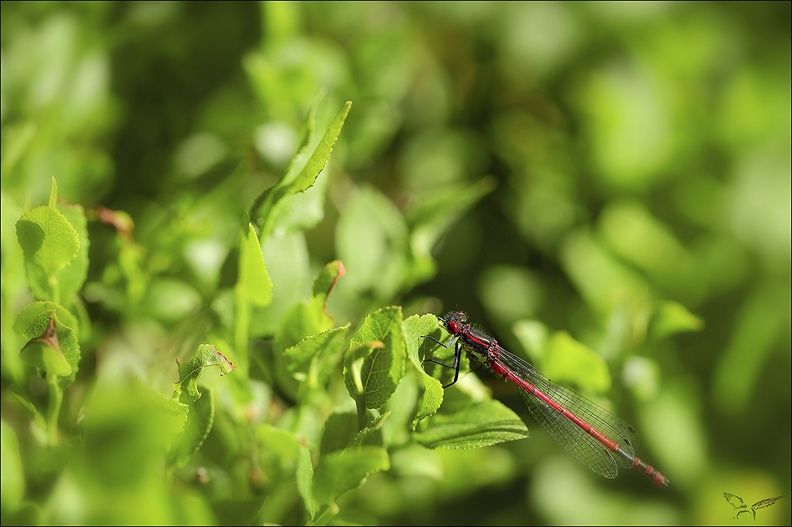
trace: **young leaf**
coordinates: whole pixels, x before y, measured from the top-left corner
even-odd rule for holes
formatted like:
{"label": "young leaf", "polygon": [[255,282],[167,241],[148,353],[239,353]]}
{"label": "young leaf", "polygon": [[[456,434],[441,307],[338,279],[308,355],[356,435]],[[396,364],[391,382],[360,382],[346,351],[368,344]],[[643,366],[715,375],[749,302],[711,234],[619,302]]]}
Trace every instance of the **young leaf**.
{"label": "young leaf", "polygon": [[206,388],[202,396],[189,405],[189,411],[184,429],[176,446],[171,452],[171,463],[178,467],[184,467],[191,457],[200,449],[207,437],[213,425],[215,408],[213,392]]}
{"label": "young leaf", "polygon": [[277,192],[279,188],[286,186],[305,165],[309,157],[311,144],[314,140],[315,124],[317,110],[320,102],[323,97],[321,93],[315,100],[310,109],[304,123],[300,142],[295,154],[292,158],[282,180],[275,185],[267,189],[258,196],[254,201],[250,209],[250,219],[262,218],[266,221],[276,202]]}
{"label": "young leaf", "polygon": [[560,331],[553,334],[549,340],[548,347],[543,354],[541,369],[548,377],[562,383],[574,384],[582,389],[596,393],[606,393],[611,387],[611,379],[607,364],[603,358],[592,349],[571,337],[567,332]]}
{"label": "young leaf", "polygon": [[523,421],[510,409],[498,401],[494,400],[486,400],[451,414],[437,414],[423,421],[427,425],[424,430],[415,433],[413,437],[421,444],[430,448],[477,448],[525,438],[529,436],[528,430]]}
{"label": "young leaf", "polygon": [[318,503],[323,504],[334,503],[336,499],[346,492],[362,485],[370,474],[389,469],[390,465],[387,451],[383,448],[367,446],[328,454],[322,457],[314,475],[314,495]]}
{"label": "young leaf", "polygon": [[642,305],[653,297],[647,280],[643,276],[614,256],[588,228],[580,227],[568,233],[561,241],[560,261],[567,275],[591,308],[604,316],[609,315],[617,305]]}
{"label": "young leaf", "polygon": [[366,361],[370,359],[373,352],[384,348],[386,346],[380,341],[368,341],[360,344],[354,347],[350,346],[344,357],[344,370],[345,384],[348,391],[355,401],[358,407],[359,416],[367,407],[365,403],[365,397],[367,389],[365,380],[363,376],[363,367]]}
{"label": "young leaf", "polygon": [[29,341],[20,352],[20,358],[35,367],[59,377],[59,383],[63,388],[74,380],[79,367],[81,353],[77,336],[79,327],[76,317],[64,307],[52,302],[34,302],[25,307],[17,316],[14,325],[15,331]]}
{"label": "young leaf", "polygon": [[291,471],[297,458],[300,447],[300,442],[294,432],[264,423],[256,427],[256,435],[263,449],[268,455],[272,455],[277,460],[277,464],[283,469],[287,471]]}
{"label": "young leaf", "polygon": [[0,464],[0,471],[2,484],[0,488],[0,502],[2,506],[4,523],[22,504],[26,486],[24,469],[19,447],[19,442],[15,430],[4,419],[0,424],[0,452],[2,456],[2,464]]}
{"label": "young leaf", "polygon": [[380,445],[382,440],[380,432],[382,425],[390,416],[392,412],[391,410],[387,410],[379,416],[374,418],[362,429],[356,434],[353,440],[353,445],[357,446],[361,446],[365,444],[372,444],[372,439],[376,438],[375,442],[380,443]]}
{"label": "young leaf", "polygon": [[282,486],[285,479],[290,479],[294,474],[297,491],[301,496],[307,512],[311,518],[316,514],[316,503],[313,495],[312,482],[314,473],[311,458],[311,454],[306,441],[290,430],[282,429],[265,423],[256,427],[256,437],[261,446],[259,454],[265,470],[269,473],[274,480],[279,480]]}
{"label": "young leaf", "polygon": [[331,328],[334,320],[326,311],[326,302],[329,295],[339,278],[344,275],[345,271],[340,261],[335,261],[330,263],[319,273],[314,281],[312,295],[309,301],[296,303],[282,320],[279,328],[275,336],[275,350],[276,354],[291,346],[296,344],[309,335],[315,335]]}
{"label": "young leaf", "polygon": [[415,414],[414,424],[423,419],[437,412],[443,400],[444,391],[440,382],[425,372],[419,353],[420,346],[437,346],[434,342],[422,337],[432,334],[438,327],[438,318],[431,313],[420,317],[414,316],[409,317],[403,324],[406,343],[407,355],[419,374],[422,386],[422,391]]}
{"label": "young leaf", "polygon": [[76,317],[64,307],[51,301],[40,301],[31,303],[20,311],[17,315],[14,325],[14,329],[22,336],[27,339],[31,339],[40,336],[49,322],[49,317],[53,312],[57,313],[58,322],[64,326],[77,331],[78,325]]}
{"label": "young leaf", "polygon": [[316,116],[319,106],[325,95],[324,92],[320,92],[315,99],[309,110],[308,115],[303,125],[300,142],[295,155],[291,160],[285,174],[297,174],[305,165],[309,156],[309,147],[314,140],[315,134]]}
{"label": "young leaf", "polygon": [[342,109],[337,115],[302,169],[293,176],[289,172],[284,179],[289,183],[289,189],[290,193],[302,192],[312,186],[319,174],[324,168],[331,154],[352,105],[352,101],[347,101]]}
{"label": "young leaf", "polygon": [[309,336],[296,345],[286,349],[283,354],[283,359],[287,369],[291,374],[296,383],[297,398],[302,401],[309,393],[323,388],[335,369],[343,349],[344,342],[349,325],[329,330],[316,335]]}
{"label": "young leaf", "polygon": [[58,272],[71,263],[77,256],[80,246],[79,234],[63,214],[54,208],[47,206],[39,206],[24,214],[16,223],[17,238],[24,254],[29,283],[35,295],[42,299],[52,298],[59,302]]}
{"label": "young leaf", "polygon": [[265,306],[269,303],[272,297],[272,289],[273,285],[267,271],[260,243],[253,226],[249,222],[247,233],[240,246],[240,274],[236,289],[254,305]]}
{"label": "young leaf", "polygon": [[[277,286],[273,290],[272,299],[266,307],[256,307],[252,312],[252,323],[249,328],[250,336],[254,338],[270,338],[278,332],[290,310],[310,294],[310,281],[313,272],[310,268],[309,250],[304,233],[296,231],[285,233],[281,236],[271,236],[262,239],[268,275]],[[314,331],[301,334],[297,340],[289,342],[282,349],[294,344],[307,335],[319,332]],[[322,329],[329,329],[333,324],[329,324]]]}
{"label": "young leaf", "polygon": [[349,276],[345,286],[352,294],[370,296],[377,300],[392,298],[404,285],[406,279],[409,248],[408,231],[407,226],[401,213],[387,196],[373,186],[364,186],[348,200],[336,226],[336,245],[338,254],[349,272]]}
{"label": "young leaf", "polygon": [[329,183],[329,177],[318,178],[311,187],[302,192],[292,193],[283,195],[273,206],[269,219],[268,236],[277,236],[284,232],[303,231],[314,228],[323,220],[326,191]]}
{"label": "young leaf", "polygon": [[347,273],[343,264],[340,260],[334,260],[325,266],[316,278],[313,285],[312,297],[312,301],[315,305],[320,303],[323,313],[332,321],[333,319],[327,311],[326,308],[327,299],[338,281],[342,277]]}
{"label": "young leaf", "polygon": [[[336,366],[341,348],[336,348],[336,343],[322,342],[306,339],[315,339],[330,338],[332,334],[321,336],[331,328],[334,320],[326,311],[325,305],[328,296],[337,281],[344,273],[343,265],[337,260],[327,265],[319,274],[314,282],[312,298],[308,301],[299,302],[293,306],[282,320],[275,335],[273,350],[274,356],[274,376],[288,394],[292,397],[303,397],[311,390],[323,385],[328,377]],[[303,383],[310,375],[313,380],[309,387]],[[343,338],[349,326],[337,329],[343,329]],[[338,347],[344,344],[342,340],[337,342]]]}
{"label": "young leaf", "polygon": [[383,440],[381,430],[383,423],[391,416],[391,411],[389,410],[378,416],[368,411],[366,416],[368,424],[361,429],[358,425],[358,419],[354,412],[343,410],[336,410],[326,421],[320,444],[320,452],[322,456],[334,451],[343,450],[353,446],[383,446]]}
{"label": "young leaf", "polygon": [[24,361],[49,375],[64,377],[72,374],[72,369],[61,350],[56,328],[56,323],[53,311],[49,317],[47,326],[39,336],[29,341],[22,349],[20,353],[20,358]]}
{"label": "young leaf", "polygon": [[81,426],[81,439],[84,443],[84,469],[92,472],[98,484],[125,485],[128,489],[137,482],[147,481],[155,467],[160,467],[163,455],[171,449],[183,432],[188,416],[188,407],[174,398],[168,398],[144,384],[139,379],[131,380],[120,378],[107,381],[100,380],[93,389],[85,407],[85,419]]}
{"label": "young leaf", "polygon": [[435,271],[435,261],[431,254],[432,249],[441,237],[457,220],[462,214],[495,188],[496,184],[494,177],[486,177],[466,186],[460,188],[456,186],[441,189],[416,202],[406,212],[406,218],[411,230],[410,243],[414,260],[412,265],[414,272],[414,281],[420,281],[433,275]]}
{"label": "young leaf", "polygon": [[[325,167],[351,107],[352,101],[348,101],[343,108],[335,118],[326,132],[303,165],[301,161],[307,147],[303,147],[298,153],[285,176],[274,186],[267,190],[256,199],[251,209],[251,219],[262,218],[262,238],[268,237],[272,227],[272,214],[274,209],[283,198],[291,194],[303,192],[312,186],[319,174]],[[314,119],[313,113],[308,119]]]}
{"label": "young leaf", "polygon": [[48,206],[54,208],[56,207],[57,201],[58,187],[56,178],[53,176],[51,176],[51,189],[48,202]]}
{"label": "young leaf", "polygon": [[90,244],[88,236],[86,215],[82,205],[72,205],[58,204],[57,210],[61,212],[76,232],[79,240],[79,247],[76,255],[69,264],[59,271],[58,276],[61,298],[64,303],[70,304],[73,296],[80,291],[87,276],[89,261],[88,253]]}
{"label": "young leaf", "polygon": [[326,420],[320,443],[320,455],[323,456],[331,452],[344,449],[351,445],[358,430],[356,414],[352,411],[336,410]]}
{"label": "young leaf", "polygon": [[300,170],[295,170],[298,166],[289,171],[284,179],[289,185],[290,193],[302,192],[313,185],[320,173],[325,167],[343,127],[350,108],[352,108],[352,101],[347,101],[343,108],[335,117],[329,127],[305,164]]}
{"label": "young leaf", "polygon": [[652,337],[658,340],[668,337],[677,333],[688,331],[697,331],[701,329],[703,325],[702,320],[686,309],[683,305],[673,301],[667,300],[659,302],[652,314],[649,327],[649,332]]}
{"label": "young leaf", "polygon": [[355,357],[363,360],[358,370],[345,360],[345,383],[349,392],[358,402],[371,409],[380,408],[393,394],[404,373],[405,352],[401,306],[383,308],[368,316],[351,340],[349,350],[353,350],[372,342],[382,342],[382,347],[365,346],[362,355]]}
{"label": "young leaf", "polygon": [[312,485],[314,474],[310,451],[308,447],[304,445],[300,445],[297,459],[296,476],[297,488],[305,506],[308,517],[313,519],[316,514],[316,501],[313,495],[313,489]]}
{"label": "young leaf", "polygon": [[225,375],[234,369],[233,363],[217,350],[214,345],[208,344],[201,344],[196,351],[194,357],[189,362],[182,364],[177,360],[179,375],[179,381],[173,383],[175,386],[172,398],[177,399],[186,404],[193,403],[201,397],[197,384],[200,376],[204,368],[211,366],[218,366],[221,371],[220,376]]}

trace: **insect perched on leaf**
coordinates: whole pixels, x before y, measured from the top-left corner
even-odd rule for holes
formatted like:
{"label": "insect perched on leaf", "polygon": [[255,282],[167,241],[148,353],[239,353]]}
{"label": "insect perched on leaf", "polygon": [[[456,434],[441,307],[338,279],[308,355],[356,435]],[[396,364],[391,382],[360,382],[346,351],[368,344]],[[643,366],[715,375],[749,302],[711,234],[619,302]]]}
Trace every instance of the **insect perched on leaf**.
{"label": "insect perched on leaf", "polygon": [[452,311],[444,317],[437,316],[439,323],[452,337],[446,344],[430,335],[422,336],[446,348],[455,343],[453,364],[447,364],[434,359],[425,359],[424,362],[432,362],[455,371],[453,380],[442,388],[447,388],[457,382],[459,374],[461,354],[464,350],[485,364],[488,369],[516,385],[520,390],[520,394],[533,415],[551,436],[576,459],[601,476],[612,479],[618,474],[619,468],[636,468],[660,487],[667,487],[670,481],[657,470],[636,456],[634,452],[631,437],[635,430],[603,408],[570,389],[552,381],[527,362],[502,348],[495,339],[469,324],[465,313]]}

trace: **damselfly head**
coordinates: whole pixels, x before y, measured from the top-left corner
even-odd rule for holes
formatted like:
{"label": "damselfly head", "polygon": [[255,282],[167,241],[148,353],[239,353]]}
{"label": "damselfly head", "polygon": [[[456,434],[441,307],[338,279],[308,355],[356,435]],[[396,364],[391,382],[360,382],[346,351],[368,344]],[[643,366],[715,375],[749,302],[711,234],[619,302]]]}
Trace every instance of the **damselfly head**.
{"label": "damselfly head", "polygon": [[457,323],[465,323],[467,319],[467,315],[463,312],[453,311],[448,313],[443,317],[438,317],[445,325],[450,321],[454,321]]}
{"label": "damselfly head", "polygon": [[461,312],[450,312],[444,316],[446,317],[438,317],[449,333],[454,334],[458,333],[462,325],[466,322],[467,318],[465,313]]}

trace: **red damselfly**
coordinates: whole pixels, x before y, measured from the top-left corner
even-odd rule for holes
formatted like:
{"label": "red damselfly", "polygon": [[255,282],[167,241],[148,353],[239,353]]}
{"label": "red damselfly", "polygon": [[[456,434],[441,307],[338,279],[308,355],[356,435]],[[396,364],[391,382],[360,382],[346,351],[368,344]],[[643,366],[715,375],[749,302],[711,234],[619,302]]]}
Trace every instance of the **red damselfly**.
{"label": "red damselfly", "polygon": [[454,379],[443,388],[456,384],[459,373],[461,349],[465,348],[484,363],[493,372],[517,385],[521,395],[531,413],[553,439],[569,452],[572,456],[595,472],[609,479],[615,478],[619,467],[638,469],[660,486],[668,486],[669,480],[658,471],[635,455],[631,439],[636,430],[606,410],[572,390],[549,379],[527,362],[499,346],[496,340],[468,324],[466,314],[462,312],[451,312],[444,317],[437,317],[452,338],[446,345],[430,335],[423,336],[447,348],[455,343],[453,364],[448,364],[432,359],[425,360],[454,369]]}

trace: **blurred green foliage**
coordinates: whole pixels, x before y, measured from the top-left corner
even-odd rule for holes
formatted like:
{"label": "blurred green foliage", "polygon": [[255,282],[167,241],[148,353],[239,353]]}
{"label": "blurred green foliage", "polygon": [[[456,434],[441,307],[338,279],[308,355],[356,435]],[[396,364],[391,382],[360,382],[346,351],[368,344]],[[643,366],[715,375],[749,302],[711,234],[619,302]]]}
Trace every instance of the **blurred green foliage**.
{"label": "blurred green foliage", "polygon": [[[722,492],[739,495],[748,503],[790,493],[792,426],[790,340],[790,4],[786,2],[673,3],[447,2],[365,3],[2,2],[2,242],[2,523],[194,523],[569,524],[718,524],[735,516]],[[529,439],[469,450],[426,449],[433,429],[414,430],[440,401],[421,369],[415,336],[428,331],[414,314],[464,309],[510,350],[521,351],[552,377],[580,389],[637,425],[637,453],[672,479],[661,491],[630,470],[614,481],[601,479],[568,457],[530,420],[512,385],[470,374],[443,395],[442,420],[476,400],[490,405],[489,391],[527,420]],[[205,373],[187,446],[170,427],[180,409],[169,401],[179,370],[206,341],[238,365],[228,377]],[[359,409],[365,386],[358,377],[380,344],[409,350],[374,388],[389,385],[387,406],[375,419]],[[790,499],[756,512],[761,524],[790,524]],[[36,340],[52,319],[66,362]],[[57,234],[58,247],[32,244],[39,232]],[[166,471],[165,450],[180,462]]]}

